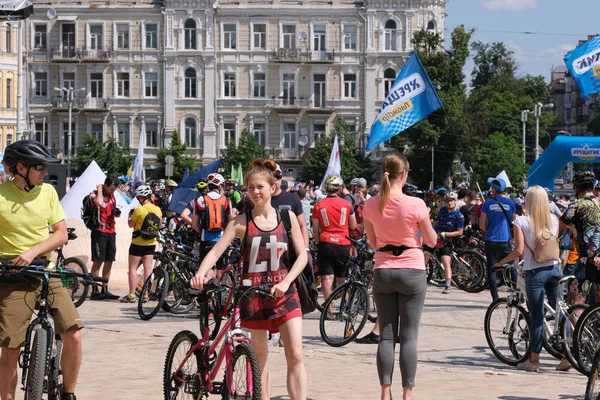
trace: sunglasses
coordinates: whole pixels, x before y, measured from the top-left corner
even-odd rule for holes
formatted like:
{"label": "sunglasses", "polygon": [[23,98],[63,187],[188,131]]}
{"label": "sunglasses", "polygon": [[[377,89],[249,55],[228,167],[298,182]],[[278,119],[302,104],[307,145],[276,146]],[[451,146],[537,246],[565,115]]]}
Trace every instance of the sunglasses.
{"label": "sunglasses", "polygon": [[43,171],[47,169],[47,164],[45,163],[37,163],[39,164],[34,164],[30,167],[37,171]]}
{"label": "sunglasses", "polygon": [[280,174],[275,174],[274,176],[277,180],[281,180],[282,179],[282,175]]}

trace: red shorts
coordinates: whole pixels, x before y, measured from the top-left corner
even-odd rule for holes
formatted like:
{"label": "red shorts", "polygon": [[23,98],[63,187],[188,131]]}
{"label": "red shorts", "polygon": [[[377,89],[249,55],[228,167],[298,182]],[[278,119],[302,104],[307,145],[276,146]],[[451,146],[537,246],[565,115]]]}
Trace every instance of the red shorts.
{"label": "red shorts", "polygon": [[272,319],[267,320],[245,321],[241,321],[241,326],[245,328],[257,330],[267,330],[273,333],[279,333],[279,327],[292,319],[299,317],[302,318],[302,311],[298,308],[280,317]]}

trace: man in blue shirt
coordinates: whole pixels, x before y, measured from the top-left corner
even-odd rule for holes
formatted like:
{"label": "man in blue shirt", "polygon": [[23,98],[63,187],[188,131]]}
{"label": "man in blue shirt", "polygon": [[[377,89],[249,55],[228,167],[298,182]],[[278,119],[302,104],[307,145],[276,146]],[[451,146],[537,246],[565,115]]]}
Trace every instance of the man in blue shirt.
{"label": "man in blue shirt", "polygon": [[[506,184],[504,180],[500,178],[489,178],[487,182],[491,185],[490,192],[491,196],[483,205],[479,222],[479,226],[485,233],[485,247],[488,270],[488,279],[490,291],[494,301],[498,298],[498,292],[495,266],[496,262],[506,257],[512,250],[510,242],[512,238],[511,227],[512,229],[512,222],[516,217],[516,207],[514,202],[510,199],[502,196],[506,189]],[[511,274],[513,282],[516,282],[517,276],[517,271],[512,269]]]}
{"label": "man in blue shirt", "polygon": [[[448,239],[458,237],[463,234],[465,218],[456,206],[457,195],[452,192],[445,194],[446,206],[441,208],[438,214],[438,220],[435,229],[443,243],[440,251],[442,262],[444,268],[445,286],[442,294],[449,294],[452,277],[451,263],[452,249],[452,242]],[[428,262],[430,254],[434,250],[424,246],[426,257],[426,262]]]}

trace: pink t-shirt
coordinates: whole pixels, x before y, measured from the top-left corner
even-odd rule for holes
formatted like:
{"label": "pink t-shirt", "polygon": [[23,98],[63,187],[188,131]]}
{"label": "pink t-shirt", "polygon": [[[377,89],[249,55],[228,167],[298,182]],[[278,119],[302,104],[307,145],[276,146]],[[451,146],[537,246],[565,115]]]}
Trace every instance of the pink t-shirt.
{"label": "pink t-shirt", "polygon": [[404,268],[425,270],[424,258],[418,233],[419,231],[418,222],[429,216],[426,205],[422,199],[410,196],[390,197],[385,207],[383,216],[379,209],[380,195],[367,199],[364,208],[364,219],[370,222],[373,226],[377,242],[377,247],[381,248],[388,244],[398,246],[402,245],[415,248],[406,250],[399,256],[393,256],[391,252],[377,252],[375,256],[375,268]]}

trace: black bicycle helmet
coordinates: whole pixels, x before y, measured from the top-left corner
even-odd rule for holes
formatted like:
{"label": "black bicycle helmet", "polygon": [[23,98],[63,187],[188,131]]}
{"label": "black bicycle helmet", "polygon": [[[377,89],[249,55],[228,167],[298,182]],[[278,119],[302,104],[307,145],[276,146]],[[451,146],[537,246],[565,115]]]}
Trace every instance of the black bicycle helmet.
{"label": "black bicycle helmet", "polygon": [[22,140],[13,143],[6,147],[5,149],[3,161],[6,166],[10,169],[14,168],[18,162],[30,166],[38,163],[45,162],[50,163],[59,161],[57,159],[44,145],[37,141],[33,140]]}
{"label": "black bicycle helmet", "polygon": [[576,174],[573,178],[571,183],[575,186],[590,185],[594,185],[596,180],[594,175],[593,172],[589,171],[584,171],[586,172],[581,172]]}

